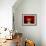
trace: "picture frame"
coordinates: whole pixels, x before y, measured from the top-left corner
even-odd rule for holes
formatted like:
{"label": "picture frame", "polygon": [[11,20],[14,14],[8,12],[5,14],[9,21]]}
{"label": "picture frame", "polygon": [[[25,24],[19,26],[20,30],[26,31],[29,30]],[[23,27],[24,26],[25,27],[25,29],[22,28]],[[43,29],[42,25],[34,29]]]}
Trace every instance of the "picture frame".
{"label": "picture frame", "polygon": [[27,26],[33,26],[37,25],[37,14],[22,14],[22,25]]}

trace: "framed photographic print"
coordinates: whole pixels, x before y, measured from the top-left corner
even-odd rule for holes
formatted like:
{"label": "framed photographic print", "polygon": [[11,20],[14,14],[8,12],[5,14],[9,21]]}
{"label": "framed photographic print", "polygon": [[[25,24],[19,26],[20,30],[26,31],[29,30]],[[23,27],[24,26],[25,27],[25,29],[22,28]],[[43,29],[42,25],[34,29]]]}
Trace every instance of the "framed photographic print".
{"label": "framed photographic print", "polygon": [[31,26],[33,26],[37,24],[37,14],[22,14],[22,25]]}

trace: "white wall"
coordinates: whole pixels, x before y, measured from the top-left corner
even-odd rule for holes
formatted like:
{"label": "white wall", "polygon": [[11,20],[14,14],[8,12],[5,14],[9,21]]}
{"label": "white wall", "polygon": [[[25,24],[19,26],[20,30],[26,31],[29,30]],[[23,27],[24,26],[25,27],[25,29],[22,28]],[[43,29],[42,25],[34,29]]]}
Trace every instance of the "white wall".
{"label": "white wall", "polygon": [[[23,0],[16,8],[16,4],[14,5],[15,7],[13,8],[15,23],[14,21],[15,27],[15,29],[19,31],[17,32],[22,32],[24,36],[23,37],[25,38],[34,40],[36,44],[36,46],[41,46],[41,24],[40,23],[41,19],[40,21],[41,15],[41,1],[39,0]],[[22,14],[37,14],[37,25],[35,26],[22,26]],[[18,2],[19,2],[19,1],[18,0]]]}
{"label": "white wall", "polygon": [[10,29],[12,28],[12,7],[16,1],[17,0],[0,0],[0,27],[6,27]]}
{"label": "white wall", "polygon": [[41,3],[41,34],[42,42],[42,46],[46,46],[46,0],[42,0]]}

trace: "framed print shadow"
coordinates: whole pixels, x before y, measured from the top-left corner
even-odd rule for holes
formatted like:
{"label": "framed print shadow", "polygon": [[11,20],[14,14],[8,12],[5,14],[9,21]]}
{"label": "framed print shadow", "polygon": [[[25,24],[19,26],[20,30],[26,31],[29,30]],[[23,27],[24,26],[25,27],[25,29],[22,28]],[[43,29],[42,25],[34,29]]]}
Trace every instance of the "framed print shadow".
{"label": "framed print shadow", "polygon": [[33,26],[37,25],[37,14],[22,14],[22,25],[29,26]]}

